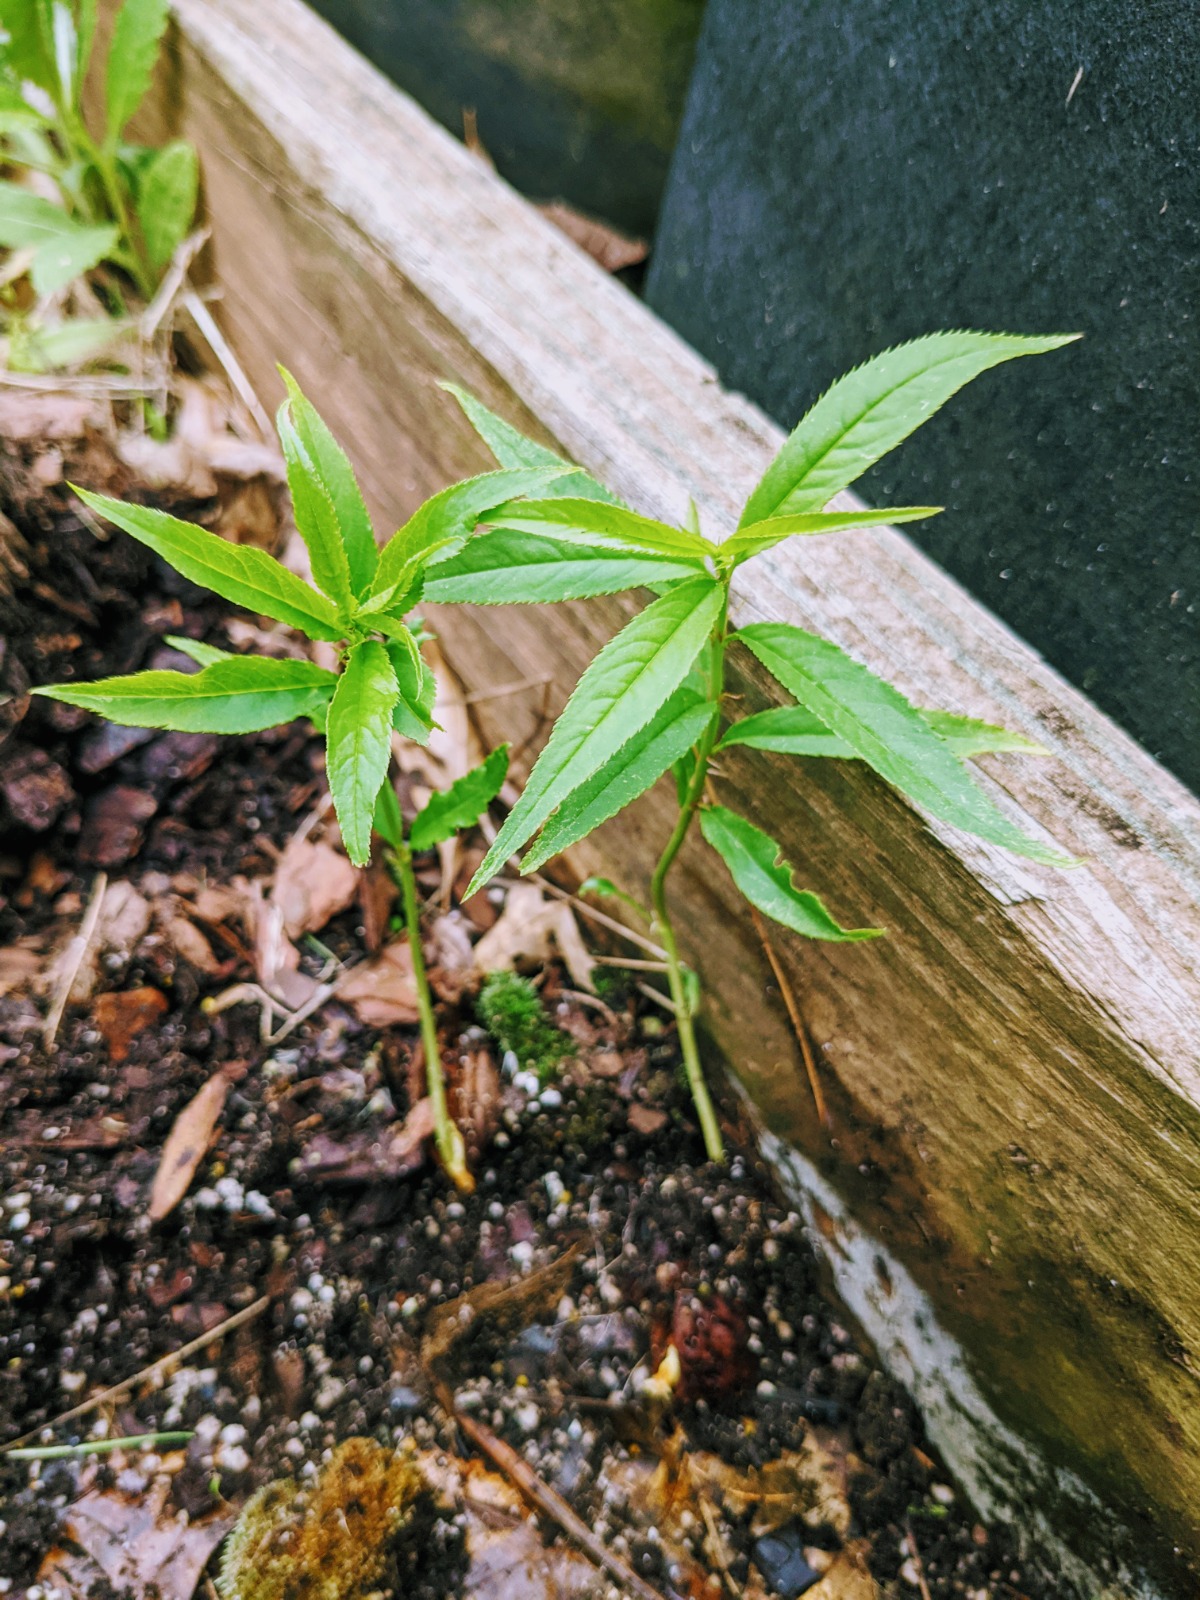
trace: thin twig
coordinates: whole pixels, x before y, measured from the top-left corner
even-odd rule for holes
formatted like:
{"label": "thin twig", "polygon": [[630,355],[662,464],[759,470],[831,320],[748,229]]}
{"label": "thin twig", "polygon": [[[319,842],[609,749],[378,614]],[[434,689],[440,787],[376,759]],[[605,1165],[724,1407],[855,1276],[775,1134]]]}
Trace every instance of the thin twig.
{"label": "thin twig", "polygon": [[202,227],[193,233],[180,244],[152,300],[143,312],[139,321],[139,331],[144,344],[152,342],[160,328],[169,316],[176,301],[186,290],[188,272],[193,261],[210,237],[210,230]]}
{"label": "thin twig", "polygon": [[658,960],[666,961],[666,951],[658,944],[630,928],[625,924],[592,907],[578,896],[563,890],[539,873],[531,874],[531,879],[551,895],[566,901],[590,920],[612,931]]}
{"label": "thin twig", "polygon": [[740,1600],[742,1592],[731,1575],[728,1557],[712,1507],[706,1494],[701,1494],[699,1501],[701,1511],[725,1585],[735,1600]]}
{"label": "thin twig", "polygon": [[593,963],[619,968],[655,972],[663,972],[668,970],[667,964],[662,961],[629,957],[603,956],[592,956]]}
{"label": "thin twig", "polygon": [[107,875],[101,872],[96,875],[80,930],[65,952],[63,970],[43,1030],[43,1046],[48,1051],[53,1049],[61,1022],[73,988],[83,963],[97,933],[102,905],[107,886]]}
{"label": "thin twig", "polygon": [[271,1295],[264,1295],[244,1309],[231,1315],[213,1328],[174,1352],[169,1353],[122,1382],[102,1391],[50,1421],[31,1430],[13,1441],[5,1449],[13,1449],[23,1446],[45,1431],[52,1430],[91,1412],[106,1404],[123,1398],[132,1390],[144,1382],[152,1381],[202,1349],[260,1315],[271,1304]]}
{"label": "thin twig", "polygon": [[671,997],[662,993],[643,981],[639,981],[636,985],[637,990],[645,997],[673,1015],[677,1015],[676,1005]]}
{"label": "thin twig", "polygon": [[493,689],[475,691],[464,696],[463,704],[468,707],[515,695],[531,688],[543,687],[553,682],[553,677],[545,675],[537,675],[506,683]]}
{"label": "thin twig", "polygon": [[927,1581],[923,1563],[910,1522],[906,1521],[905,1526],[909,1551],[914,1565],[919,1589],[921,1596],[921,1600],[932,1600],[931,1592]]}
{"label": "thin twig", "polygon": [[832,1128],[832,1120],[823,1094],[814,1053],[792,987],[773,947],[761,915],[756,907],[750,906],[755,927],[783,998],[797,1040],[800,1047],[820,1124],[827,1129]]}
{"label": "thin twig", "polygon": [[224,370],[232,385],[258,427],[264,440],[270,440],[273,436],[271,421],[248,378],[208,308],[194,290],[189,289],[181,297],[180,302],[190,314],[199,331]]}
{"label": "thin twig", "polygon": [[553,1520],[595,1563],[610,1574],[624,1591],[640,1600],[662,1600],[660,1593],[639,1576],[628,1564],[608,1548],[578,1516],[561,1496],[540,1478],[520,1455],[479,1421],[456,1410],[454,1416],[459,1427],[479,1450],[504,1472],[536,1509]]}

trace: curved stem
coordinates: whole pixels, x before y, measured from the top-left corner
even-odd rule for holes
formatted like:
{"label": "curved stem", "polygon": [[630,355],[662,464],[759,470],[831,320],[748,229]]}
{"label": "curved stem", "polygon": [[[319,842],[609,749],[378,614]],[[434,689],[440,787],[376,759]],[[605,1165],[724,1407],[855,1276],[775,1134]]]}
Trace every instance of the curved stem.
{"label": "curved stem", "polygon": [[[651,900],[657,930],[667,958],[668,981],[676,1013],[681,1050],[688,1082],[702,1130],[708,1159],[721,1164],[726,1156],[717,1116],[704,1076],[694,1029],[692,1008],[685,983],[674,928],[667,905],[666,886],[668,876],[686,838],[703,797],[710,759],[718,732],[719,720],[715,715],[697,750],[695,769],[680,803],[680,812],[673,831],[655,869],[651,883]],[[709,692],[714,705],[718,705],[724,690],[724,660],[727,614],[727,599],[716,622],[709,646]]]}
{"label": "curved stem", "polygon": [[411,853],[408,843],[401,832],[398,839],[389,841],[393,874],[401,891],[405,923],[410,945],[428,1090],[434,1111],[436,1148],[444,1169],[461,1192],[468,1193],[474,1189],[474,1181],[467,1167],[465,1149],[461,1133],[449,1115],[436,1021],[424,958],[420,926],[420,911]]}

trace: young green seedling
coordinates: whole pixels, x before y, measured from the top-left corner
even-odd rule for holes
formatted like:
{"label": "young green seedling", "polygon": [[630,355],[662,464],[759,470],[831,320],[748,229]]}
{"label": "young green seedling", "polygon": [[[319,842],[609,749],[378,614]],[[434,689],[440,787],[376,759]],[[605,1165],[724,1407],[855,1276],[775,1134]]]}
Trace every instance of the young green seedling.
{"label": "young green seedling", "polygon": [[432,1001],[423,962],[412,856],[476,821],[504,783],[508,751],[501,749],[442,794],[434,794],[407,834],[388,775],[393,731],[426,745],[433,725],[434,679],[406,616],[418,604],[431,561],[452,555],[491,511],[564,475],[560,465],[498,470],[450,487],[423,504],[380,550],[348,460],[316,411],[285,372],[288,395],[276,418],[298,529],[308,549],[314,584],[305,582],[260,548],[228,543],[217,535],[161,512],[76,489],[87,506],[150,548],[190,580],[225,598],[338,647],[340,672],[309,661],[235,655],[193,640],[172,641],[201,668],[196,672],[152,670],[86,684],[60,684],[35,690],[126,725],[242,735],[306,717],[325,732],[328,780],[346,852],[359,867],[370,859],[373,825],[383,839],[401,892],[411,949],[438,1152],[449,1175],[463,1188],[471,1187],[461,1136],[448,1115]]}
{"label": "young green seedling", "polygon": [[[875,938],[881,929],[841,927],[816,893],[798,887],[775,839],[711,795],[713,756],[738,744],[785,754],[862,760],[934,817],[1042,863],[1067,867],[1072,859],[1021,832],[975,781],[964,760],[992,751],[1042,752],[1022,736],[950,712],[920,709],[836,644],[789,623],[760,623],[732,632],[728,620],[731,578],[740,565],[789,538],[929,517],[938,507],[826,511],[827,504],[938,410],[964,384],[1000,362],[1057,348],[1076,336],[1036,338],[959,332],[935,334],[891,350],[840,379],[801,420],[747,501],[735,532],[718,544],[702,536],[694,510],[678,528],[632,512],[582,472],[490,514],[491,530],[434,568],[425,589],[429,599],[528,602],[572,599],[646,585],[658,596],[603,649],[582,676],[514,807],[467,892],[474,892],[531,839],[520,870],[530,872],[613,816],[671,769],[677,782],[678,817],[649,885],[652,915],[664,951],[685,1068],[711,1159],[723,1159],[722,1137],[704,1079],[694,1034],[695,994],[681,959],[666,894],[669,873],[695,820],[739,889],[759,911],[809,939],[848,941]],[[734,648],[748,649],[797,703],[735,721],[725,732],[727,654]],[[454,393],[503,467],[553,465],[559,458],[520,435],[468,395]]]}
{"label": "young green seedling", "polygon": [[[149,299],[194,219],[198,190],[198,160],[193,146],[179,139],[156,149],[126,141],[125,129],[149,90],[169,14],[169,0],[126,0],[116,17],[103,73],[97,73],[98,130],[93,134],[83,114],[83,88],[92,63],[99,0],[0,0],[0,26],[7,37],[0,45],[0,146],[5,164],[40,175],[52,185],[56,199],[18,182],[0,182],[0,246],[28,254],[28,273],[39,301],[106,262],[122,271],[143,299]],[[10,360],[23,355],[27,364],[69,362],[97,352],[114,332],[110,318],[66,324],[20,343],[15,322]],[[102,285],[112,311],[123,309],[115,280]]]}

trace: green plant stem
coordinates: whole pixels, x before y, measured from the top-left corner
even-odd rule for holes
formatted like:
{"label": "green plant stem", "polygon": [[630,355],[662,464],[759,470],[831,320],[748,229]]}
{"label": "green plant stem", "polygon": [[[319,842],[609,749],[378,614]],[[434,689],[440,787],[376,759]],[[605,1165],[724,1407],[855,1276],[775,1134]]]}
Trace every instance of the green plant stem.
{"label": "green plant stem", "polygon": [[[720,722],[716,716],[696,751],[696,767],[683,798],[675,827],[654,871],[650,890],[656,928],[667,958],[668,982],[675,1010],[686,1075],[702,1130],[708,1159],[717,1163],[725,1162],[725,1149],[716,1113],[704,1076],[675,933],[666,898],[667,878],[692,825],[704,793],[710,761]],[[724,690],[724,662],[727,610],[727,599],[714,628],[709,647],[709,688],[714,705],[719,703]]]}
{"label": "green plant stem", "polygon": [[121,237],[119,263],[130,274],[143,298],[148,301],[153,297],[154,287],[153,277],[143,256],[139,242],[135,234],[123,191],[114,153],[110,146],[94,141],[79,117],[71,117],[71,138],[96,170],[113,217],[119,228]]}
{"label": "green plant stem", "polygon": [[428,1089],[434,1112],[436,1147],[444,1169],[461,1192],[468,1193],[474,1189],[474,1181],[467,1167],[462,1135],[449,1114],[436,1021],[422,946],[419,905],[411,851],[407,840],[401,831],[399,836],[390,840],[389,861],[394,878],[401,892],[405,924],[409,939]]}

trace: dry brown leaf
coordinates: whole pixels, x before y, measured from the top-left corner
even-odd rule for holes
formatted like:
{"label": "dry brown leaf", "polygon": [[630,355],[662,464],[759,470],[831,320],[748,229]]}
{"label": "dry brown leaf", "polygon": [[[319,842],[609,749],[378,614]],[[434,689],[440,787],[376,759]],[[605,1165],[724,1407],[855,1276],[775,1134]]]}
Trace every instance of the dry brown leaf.
{"label": "dry brown leaf", "polygon": [[552,1262],[525,1275],[500,1282],[487,1281],[430,1311],[420,1357],[425,1367],[442,1378],[448,1362],[462,1336],[485,1325],[490,1334],[515,1335],[543,1315],[551,1314],[569,1285],[577,1263],[587,1244],[579,1239]]}
{"label": "dry brown leaf", "polygon": [[869,1570],[867,1559],[868,1546],[865,1541],[850,1541],[842,1550],[819,1581],[806,1591],[807,1600],[878,1600],[880,1591]]}
{"label": "dry brown leaf", "polygon": [[517,883],[509,890],[503,914],[474,947],[475,965],[483,972],[511,969],[517,962],[544,963],[551,959],[553,942],[566,965],[576,986],[591,991],[593,964],[587,952],[570,906],[563,901],[549,899],[537,884]]}
{"label": "dry brown leaf", "polygon": [[363,1130],[340,1139],[318,1132],[309,1142],[300,1158],[300,1165],[307,1179],[328,1182],[366,1182],[397,1179],[419,1169],[425,1159],[423,1145],[434,1133],[434,1117],[431,1099],[424,1097],[415,1104],[404,1121],[371,1131]]}
{"label": "dry brown leaf", "polygon": [[666,1126],[669,1120],[668,1114],[660,1108],[650,1106],[635,1101],[629,1108],[627,1116],[628,1124],[635,1132],[648,1137],[660,1133]]}
{"label": "dry brown leaf", "polygon": [[113,1591],[132,1594],[139,1600],[191,1600],[212,1552],[233,1523],[233,1516],[208,1517],[197,1523],[167,1510],[170,1480],[162,1477],[144,1495],[134,1498],[113,1492],[95,1491],[84,1495],[69,1510],[64,1530],[69,1542],[47,1554],[38,1573],[39,1583],[71,1600],[88,1600],[106,1578]]}
{"label": "dry brown leaf", "polygon": [[134,1039],[159,1021],[169,1008],[166,998],[158,989],[146,986],[126,991],[106,993],[97,997],[93,1009],[93,1022],[105,1041],[112,1061],[117,1064],[126,1060]]}
{"label": "dry brown leaf", "polygon": [[206,1152],[227,1098],[231,1081],[228,1071],[221,1069],[209,1079],[177,1116],[165,1143],[151,1190],[147,1213],[152,1222],[162,1220],[183,1198]]}
{"label": "dry brown leaf", "polygon": [[472,1161],[477,1161],[498,1127],[502,1100],[502,1087],[499,1072],[491,1052],[485,1048],[466,1052],[461,1058],[451,1089],[451,1111],[454,1119],[462,1131]]}
{"label": "dry brown leaf", "polygon": [[624,234],[604,223],[590,217],[558,200],[538,205],[542,214],[610,273],[641,263],[647,258],[649,251],[648,242]]}
{"label": "dry brown leaf", "polygon": [[377,958],[353,968],[344,975],[337,985],[338,998],[353,1007],[362,1022],[373,1027],[385,1027],[397,1024],[409,1024],[418,1020],[417,993],[414,980],[411,951],[406,940],[395,942],[385,948]]}
{"label": "dry brown leaf", "polygon": [[319,931],[334,917],[352,904],[358,892],[359,874],[346,856],[326,844],[296,834],[289,841],[277,864],[270,899],[282,912],[284,933],[292,940],[298,939],[306,933]]}
{"label": "dry brown leaf", "polygon": [[256,975],[261,986],[291,1009],[298,1010],[312,998],[319,986],[315,979],[299,971],[300,955],[285,933],[283,908],[264,897],[261,883],[248,883],[241,878],[233,880],[233,886],[243,894],[246,920],[253,937]]}
{"label": "dry brown leaf", "polygon": [[[107,883],[101,902],[95,934],[78,965],[71,987],[68,1004],[84,1005],[94,991],[99,978],[100,960],[109,953],[126,961],[149,930],[152,918],[151,905],[127,879]],[[39,986],[49,992],[57,992],[60,980],[66,981],[67,970],[79,956],[76,944],[77,928],[71,927],[52,963],[43,974]]]}
{"label": "dry brown leaf", "polygon": [[0,948],[0,997],[31,984],[41,971],[42,959],[35,945],[19,943],[11,946]]}
{"label": "dry brown leaf", "polygon": [[814,1528],[826,1523],[843,1539],[848,1535],[851,1521],[844,1454],[831,1437],[823,1442],[812,1431],[798,1449],[785,1452],[760,1467],[745,1469],[730,1466],[711,1452],[691,1452],[682,1467],[693,1492],[706,1491],[725,1503],[731,1514],[740,1516],[752,1512],[752,1532],[757,1536],[777,1529],[797,1518]]}
{"label": "dry brown leaf", "polygon": [[221,965],[204,935],[186,916],[178,915],[169,918],[166,925],[166,934],[177,954],[198,970],[209,975],[217,974],[221,969]]}

